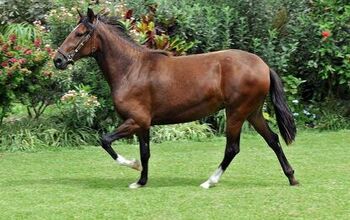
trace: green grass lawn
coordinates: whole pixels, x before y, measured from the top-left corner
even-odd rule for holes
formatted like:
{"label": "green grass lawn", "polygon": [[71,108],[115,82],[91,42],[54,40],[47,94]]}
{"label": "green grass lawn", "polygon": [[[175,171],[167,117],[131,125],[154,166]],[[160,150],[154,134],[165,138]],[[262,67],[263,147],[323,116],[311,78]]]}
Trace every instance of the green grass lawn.
{"label": "green grass lawn", "polygon": [[[302,185],[295,187],[290,187],[273,153],[259,137],[251,134],[243,134],[240,153],[228,169],[217,186],[208,190],[203,189],[198,186],[209,177],[222,159],[224,148],[224,138],[217,138],[202,142],[170,142],[151,145],[150,179],[147,187],[131,191],[127,186],[138,178],[138,172],[125,167],[119,167],[102,149],[93,147],[80,150],[45,151],[34,153],[0,153],[0,219],[162,219],[337,219],[350,219],[350,131],[339,132],[302,132],[298,135],[296,143],[289,147],[283,147],[287,156],[296,171],[296,177]],[[129,158],[138,157],[138,147],[134,145],[113,145],[121,154]]]}

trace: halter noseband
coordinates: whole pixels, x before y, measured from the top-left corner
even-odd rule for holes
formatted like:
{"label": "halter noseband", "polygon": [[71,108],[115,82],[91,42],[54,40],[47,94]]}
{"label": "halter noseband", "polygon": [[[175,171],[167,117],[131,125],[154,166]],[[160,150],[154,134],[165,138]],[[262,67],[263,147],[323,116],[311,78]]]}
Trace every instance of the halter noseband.
{"label": "halter noseband", "polygon": [[[74,61],[73,59],[75,56],[86,43],[88,41],[89,41],[93,34],[93,33],[95,30],[99,21],[98,17],[95,25],[88,24],[87,21],[83,21],[82,23],[89,29],[89,32],[82,38],[80,40],[76,46],[73,50],[67,53],[66,53],[59,48],[58,49],[57,51],[66,59],[68,63],[74,63]],[[94,44],[91,49],[91,53],[94,53],[96,49]],[[93,44],[95,43],[94,41]]]}

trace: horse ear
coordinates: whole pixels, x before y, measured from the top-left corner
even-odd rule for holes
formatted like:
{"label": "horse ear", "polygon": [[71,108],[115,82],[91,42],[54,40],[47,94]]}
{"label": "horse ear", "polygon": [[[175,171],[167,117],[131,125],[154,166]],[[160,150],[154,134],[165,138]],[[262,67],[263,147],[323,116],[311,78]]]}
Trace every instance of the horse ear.
{"label": "horse ear", "polygon": [[88,18],[90,23],[94,23],[93,22],[95,18],[95,17],[94,13],[92,9],[88,8],[87,15]]}
{"label": "horse ear", "polygon": [[81,19],[83,17],[80,11],[79,10],[78,8],[77,11]]}

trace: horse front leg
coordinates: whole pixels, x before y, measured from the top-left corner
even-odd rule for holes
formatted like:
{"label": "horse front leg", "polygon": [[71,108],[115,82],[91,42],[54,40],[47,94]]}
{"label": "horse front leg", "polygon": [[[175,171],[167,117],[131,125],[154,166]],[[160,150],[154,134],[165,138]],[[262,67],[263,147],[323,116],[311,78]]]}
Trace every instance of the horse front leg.
{"label": "horse front leg", "polygon": [[137,133],[138,138],[140,147],[140,154],[142,166],[142,169],[140,179],[136,182],[129,185],[130,188],[138,188],[146,185],[148,178],[148,163],[150,156],[149,142],[150,140],[149,129],[145,130],[143,130]]}
{"label": "horse front leg", "polygon": [[135,159],[131,160],[129,160],[125,158],[121,155],[116,153],[112,147],[111,146],[112,143],[117,140],[134,134],[138,131],[140,130],[140,126],[132,119],[127,119],[122,125],[118,127],[116,131],[105,135],[101,138],[101,144],[102,146],[115,161],[120,165],[129,167],[134,169],[140,171],[142,170],[142,166],[139,161]]}

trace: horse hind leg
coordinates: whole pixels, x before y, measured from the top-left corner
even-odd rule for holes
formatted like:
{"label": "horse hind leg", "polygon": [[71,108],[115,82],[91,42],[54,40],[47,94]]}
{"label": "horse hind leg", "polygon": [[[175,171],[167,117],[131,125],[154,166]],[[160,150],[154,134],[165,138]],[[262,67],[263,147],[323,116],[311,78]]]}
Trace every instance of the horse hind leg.
{"label": "horse hind leg", "polygon": [[271,130],[263,116],[261,110],[259,110],[259,111],[249,117],[248,120],[255,129],[265,140],[269,146],[275,153],[279,161],[281,166],[284,173],[287,177],[289,181],[290,185],[297,185],[298,183],[294,176],[294,171],[290,164],[289,163],[283,151],[279,141],[278,135]]}
{"label": "horse hind leg", "polygon": [[203,188],[208,189],[211,187],[215,186],[219,181],[222,175],[236,155],[239,153],[240,149],[240,138],[241,128],[243,124],[244,120],[240,119],[237,116],[229,114],[226,110],[227,116],[226,141],[226,147],[223,160],[219,166],[215,171],[209,178],[209,179],[200,185]]}

